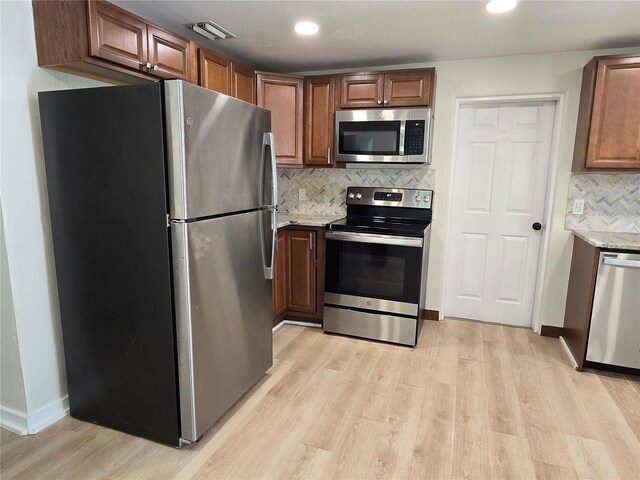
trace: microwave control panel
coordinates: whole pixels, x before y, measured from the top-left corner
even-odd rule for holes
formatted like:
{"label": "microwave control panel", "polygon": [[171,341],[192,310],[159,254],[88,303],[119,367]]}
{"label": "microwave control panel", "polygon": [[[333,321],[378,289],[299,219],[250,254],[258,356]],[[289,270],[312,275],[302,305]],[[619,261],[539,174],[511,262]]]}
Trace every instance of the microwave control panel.
{"label": "microwave control panel", "polygon": [[425,120],[407,120],[405,126],[405,136],[404,155],[421,155],[424,150],[425,124]]}

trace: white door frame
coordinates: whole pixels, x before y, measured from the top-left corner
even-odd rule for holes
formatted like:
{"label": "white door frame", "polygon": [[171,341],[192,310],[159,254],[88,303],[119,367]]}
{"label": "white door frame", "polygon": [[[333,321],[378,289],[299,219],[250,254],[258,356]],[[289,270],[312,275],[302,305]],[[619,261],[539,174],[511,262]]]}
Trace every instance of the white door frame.
{"label": "white door frame", "polygon": [[[545,200],[544,221],[544,230],[537,270],[537,277],[535,289],[531,328],[537,333],[540,333],[541,325],[541,315],[542,289],[546,267],[550,234],[550,226],[557,173],[560,145],[560,137],[564,115],[565,93],[551,93],[549,94],[530,94],[503,96],[477,97],[457,97],[455,101],[454,130],[450,171],[447,228],[447,240],[451,234],[451,229],[453,213],[453,191],[456,162],[459,114],[461,105],[479,105],[489,103],[514,102],[556,101],[556,109],[552,136],[550,166],[547,182],[547,195]],[[444,279],[451,261],[451,250],[445,241],[445,260]],[[447,290],[447,282],[443,280],[444,285],[441,303],[442,307],[441,320],[446,314],[445,310]]]}

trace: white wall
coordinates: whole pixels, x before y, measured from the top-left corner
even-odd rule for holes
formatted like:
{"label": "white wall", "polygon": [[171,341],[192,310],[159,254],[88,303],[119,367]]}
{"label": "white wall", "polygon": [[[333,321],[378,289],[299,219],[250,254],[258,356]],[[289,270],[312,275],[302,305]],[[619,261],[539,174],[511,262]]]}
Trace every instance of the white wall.
{"label": "white wall", "polygon": [[[358,70],[383,70],[399,68],[417,68],[432,66],[436,68],[437,80],[435,102],[435,119],[432,168],[436,169],[436,183],[428,281],[427,308],[442,311],[445,262],[447,240],[449,191],[452,172],[453,140],[457,99],[498,96],[541,94],[564,94],[564,111],[557,112],[562,118],[554,198],[551,203],[551,222],[546,226],[550,231],[541,302],[541,323],[545,325],[562,326],[572,248],[571,234],[564,229],[568,184],[571,166],[583,67],[593,56],[617,53],[638,52],[638,48],[610,50],[569,52],[551,54],[527,55],[403,65]],[[330,72],[303,72],[307,74],[317,74]]]}
{"label": "white wall", "polygon": [[23,426],[25,422],[26,402],[22,370],[21,365],[13,305],[12,291],[10,282],[4,230],[2,222],[2,207],[0,203],[0,366],[0,413],[1,423],[17,433],[24,433]]}
{"label": "white wall", "polygon": [[63,415],[66,407],[66,386],[60,329],[59,312],[42,150],[37,99],[37,91],[95,86],[103,83],[92,80],[39,68],[37,64],[31,1],[4,1],[0,2],[1,57],[2,63],[0,78],[1,135],[0,140],[0,196],[2,200],[4,230],[15,323],[25,394],[25,429],[34,432]]}

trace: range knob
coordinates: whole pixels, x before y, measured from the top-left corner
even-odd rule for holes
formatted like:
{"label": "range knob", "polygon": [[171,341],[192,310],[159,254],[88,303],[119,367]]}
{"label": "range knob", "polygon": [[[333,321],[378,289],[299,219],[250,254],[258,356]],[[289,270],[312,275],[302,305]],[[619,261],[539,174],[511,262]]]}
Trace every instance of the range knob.
{"label": "range knob", "polygon": [[357,193],[356,196],[357,199],[361,199],[362,198],[362,194],[361,193]]}
{"label": "range knob", "polygon": [[418,195],[416,195],[415,200],[417,202],[421,202],[422,200],[422,196]]}
{"label": "range knob", "polygon": [[353,199],[355,197],[354,193],[349,193],[348,197],[351,199]]}

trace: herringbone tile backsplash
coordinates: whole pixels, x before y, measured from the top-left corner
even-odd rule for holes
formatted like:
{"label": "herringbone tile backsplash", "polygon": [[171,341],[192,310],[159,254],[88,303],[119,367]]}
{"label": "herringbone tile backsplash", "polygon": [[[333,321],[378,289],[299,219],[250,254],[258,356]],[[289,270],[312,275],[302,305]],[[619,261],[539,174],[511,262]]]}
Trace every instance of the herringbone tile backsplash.
{"label": "herringbone tile backsplash", "polygon": [[[341,215],[346,214],[346,190],[348,186],[366,186],[420,188],[425,188],[435,190],[435,169],[428,167],[415,167],[417,168],[345,169],[340,168],[330,169],[278,169],[278,179],[279,211],[284,212],[304,214],[314,214]],[[299,201],[299,189],[306,189],[306,201]],[[434,203],[437,202],[437,191],[434,195]]]}
{"label": "herringbone tile backsplash", "polygon": [[[640,233],[640,174],[577,174],[570,177],[565,225],[565,229],[618,232]],[[584,198],[584,215],[572,215],[573,199]]]}

